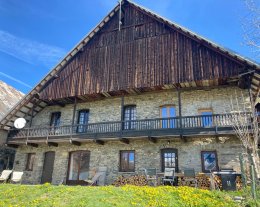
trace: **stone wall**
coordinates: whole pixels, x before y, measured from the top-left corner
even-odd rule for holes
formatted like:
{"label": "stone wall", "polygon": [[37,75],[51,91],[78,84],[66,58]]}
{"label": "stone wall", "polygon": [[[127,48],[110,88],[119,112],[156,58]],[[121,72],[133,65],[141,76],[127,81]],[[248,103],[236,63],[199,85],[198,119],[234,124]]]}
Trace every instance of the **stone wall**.
{"label": "stone wall", "polygon": [[5,169],[12,169],[14,160],[15,150],[7,147],[5,145],[7,137],[7,131],[3,130],[0,130],[0,172]]}
{"label": "stone wall", "polygon": [[[176,148],[178,151],[178,161],[179,169],[182,170],[185,168],[194,168],[198,172],[202,172],[201,163],[201,151],[206,150],[217,150],[218,164],[220,168],[232,168],[240,173],[239,161],[238,157],[241,150],[241,145],[236,137],[220,137],[217,139],[213,137],[204,138],[194,137],[189,139],[185,142],[178,138],[167,138],[159,139],[157,143],[150,143],[147,139],[131,140],[129,144],[125,144],[118,141],[107,141],[104,145],[100,145],[90,142],[84,143],[80,146],[76,146],[68,144],[59,144],[59,147],[48,147],[45,145],[40,145],[39,148],[34,148],[27,146],[19,147],[16,154],[14,169],[25,172],[23,182],[29,184],[35,184],[40,183],[43,167],[44,153],[48,151],[55,151],[55,158],[53,176],[53,184],[61,184],[66,178],[68,165],[69,151],[86,150],[90,151],[90,173],[99,167],[107,166],[108,170],[106,180],[106,184],[111,184],[116,177],[121,174],[125,174],[128,175],[129,173],[119,173],[119,156],[120,150],[135,150],[135,174],[142,168],[156,168],[161,171],[161,157],[160,150],[166,148]],[[25,168],[27,157],[27,153],[31,153],[33,152],[37,153],[36,154],[33,171],[26,171]]]}
{"label": "stone wall", "polygon": [[3,130],[0,130],[0,146],[2,146],[6,143],[7,135],[7,131]]}
{"label": "stone wall", "polygon": [[[243,94],[247,103],[249,103],[249,99],[247,90],[242,90],[236,87],[230,87],[226,88],[222,88],[209,90],[202,90],[184,91],[181,93],[182,105],[182,116],[199,115],[199,109],[212,109],[214,114],[225,113],[231,111],[230,104],[230,98],[234,100],[237,95],[239,103],[242,103],[241,93]],[[167,90],[165,91],[148,93],[137,95],[126,96],[124,101],[125,105],[136,104],[136,111],[137,119],[156,118],[160,118],[160,106],[167,105],[174,105],[176,109],[176,115],[178,115],[178,95],[176,91],[172,90]],[[107,98],[106,99],[92,102],[81,103],[77,105],[77,112],[82,109],[89,109],[89,123],[112,121],[119,121],[121,117],[121,98]],[[73,111],[73,104],[69,104],[64,107],[54,106],[47,107],[37,115],[33,120],[32,126],[48,126],[50,123],[51,112],[61,111],[61,125],[69,125],[72,123]],[[77,121],[77,113],[75,119]]]}
{"label": "stone wall", "polygon": [[[136,172],[141,168],[154,167],[161,169],[160,158],[160,150],[164,148],[174,148],[178,149],[179,169],[183,169],[187,167],[195,168],[197,172],[201,172],[201,150],[216,150],[218,155],[218,163],[220,168],[233,168],[237,171],[240,171],[239,166],[238,155],[241,151],[241,145],[238,139],[234,137],[204,138],[200,137],[188,137],[188,142],[184,142],[177,138],[160,139],[156,144],[152,143],[145,139],[131,140],[129,145],[123,143],[118,141],[106,141],[105,145],[99,145],[92,142],[84,143],[80,147],[68,144],[61,144],[57,147],[48,147],[42,144],[38,148],[34,148],[27,146],[20,146],[17,152],[15,162],[15,170],[24,171],[27,158],[27,153],[36,152],[36,157],[33,171],[25,171],[24,177],[24,182],[32,184],[40,183],[41,179],[44,157],[44,153],[48,151],[56,151],[53,175],[53,184],[59,184],[66,180],[66,176],[68,164],[69,152],[79,150],[88,150],[91,152],[90,159],[90,170],[92,171],[99,167],[108,166],[107,183],[110,184],[120,173],[118,172],[119,166],[119,154],[120,150],[135,150],[136,162],[135,164]],[[242,103],[241,93],[249,103],[249,99],[247,90],[241,90],[235,87],[222,88],[209,90],[202,90],[184,91],[181,93],[182,105],[182,116],[199,115],[199,109],[212,109],[214,114],[231,112],[230,103],[230,98],[239,97],[238,103]],[[137,119],[156,118],[160,117],[160,106],[167,105],[175,105],[177,117],[178,115],[178,95],[176,91],[170,90],[165,91],[126,96],[124,101],[125,105],[136,104],[136,109]],[[118,121],[121,117],[121,98],[107,98],[103,100],[92,102],[81,103],[77,105],[77,111],[84,109],[89,109],[89,123],[109,121]],[[47,107],[37,115],[33,120],[32,126],[38,126],[49,125],[52,112],[61,111],[61,125],[71,124],[73,113],[73,104],[69,104],[64,107],[54,106]]]}

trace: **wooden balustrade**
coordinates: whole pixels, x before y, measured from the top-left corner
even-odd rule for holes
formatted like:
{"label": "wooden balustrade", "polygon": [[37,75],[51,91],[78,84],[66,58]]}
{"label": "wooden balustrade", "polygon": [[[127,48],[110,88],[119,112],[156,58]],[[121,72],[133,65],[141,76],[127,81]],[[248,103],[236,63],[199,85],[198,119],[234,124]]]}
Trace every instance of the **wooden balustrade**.
{"label": "wooden balustrade", "polygon": [[[129,121],[117,121],[94,123],[90,123],[86,125],[69,125],[50,127],[51,126],[43,127],[36,127],[20,129],[10,129],[8,135],[9,139],[16,138],[30,138],[64,136],[87,135],[93,135],[97,136],[100,134],[113,134],[116,136],[127,134],[129,137],[132,134],[137,136],[140,135],[145,135],[150,136],[152,132],[157,132],[157,134],[167,132],[168,135],[176,135],[180,134],[180,129],[185,134],[186,131],[190,130],[190,133],[201,131],[208,129],[217,130],[217,128],[224,128],[226,127],[230,130],[232,130],[232,119],[237,118],[239,115],[241,118],[241,114],[215,114],[213,115],[187,116],[183,117],[158,118],[154,119],[149,119]],[[250,124],[250,117],[251,117],[249,113],[242,113],[242,116],[246,117],[246,121]],[[135,132],[143,132],[139,134]]]}

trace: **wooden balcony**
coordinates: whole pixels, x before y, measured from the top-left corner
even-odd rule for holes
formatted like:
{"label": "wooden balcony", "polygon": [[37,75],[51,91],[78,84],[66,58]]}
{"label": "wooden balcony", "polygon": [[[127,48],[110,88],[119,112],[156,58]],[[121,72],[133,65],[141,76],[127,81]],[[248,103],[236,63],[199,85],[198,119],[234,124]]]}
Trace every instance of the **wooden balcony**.
{"label": "wooden balcony", "polygon": [[[10,130],[8,136],[8,142],[9,144],[13,143],[28,142],[34,143],[46,141],[60,141],[68,139],[87,140],[95,140],[118,139],[143,137],[156,138],[156,137],[175,136],[182,137],[208,135],[223,135],[234,134],[231,120],[234,119],[234,116],[240,116],[237,114],[213,114],[215,115],[191,116],[165,118],[147,119],[131,121],[118,121],[94,123],[90,123],[86,125],[68,125],[53,127],[39,127],[25,128],[20,130],[14,129]],[[242,113],[248,117],[248,123],[250,120],[250,113]]]}

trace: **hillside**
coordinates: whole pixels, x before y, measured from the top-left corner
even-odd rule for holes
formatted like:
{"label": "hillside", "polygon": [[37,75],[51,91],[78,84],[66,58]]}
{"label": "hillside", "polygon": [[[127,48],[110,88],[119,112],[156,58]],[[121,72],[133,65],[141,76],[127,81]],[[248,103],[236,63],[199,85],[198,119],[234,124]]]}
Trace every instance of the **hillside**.
{"label": "hillside", "polygon": [[11,86],[0,80],[0,120],[3,118],[4,114],[8,112],[13,106],[25,95]]}

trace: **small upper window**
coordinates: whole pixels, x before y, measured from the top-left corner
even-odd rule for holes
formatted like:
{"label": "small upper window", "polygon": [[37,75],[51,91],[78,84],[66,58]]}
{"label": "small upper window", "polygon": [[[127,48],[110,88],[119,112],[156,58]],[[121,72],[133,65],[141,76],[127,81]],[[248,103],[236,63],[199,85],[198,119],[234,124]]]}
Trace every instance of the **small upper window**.
{"label": "small upper window", "polygon": [[124,122],[123,129],[127,130],[134,129],[135,129],[136,125],[136,121],[135,123],[136,117],[136,106],[134,105],[128,105],[130,106],[125,106],[124,109]]}
{"label": "small upper window", "polygon": [[32,171],[33,170],[33,166],[35,158],[35,153],[28,153],[27,157],[26,170],[28,171]]}
{"label": "small upper window", "polygon": [[160,116],[162,119],[162,128],[175,128],[176,124],[176,119],[173,117],[176,117],[176,110],[174,106],[170,105],[168,105],[160,107]]}
{"label": "small upper window", "polygon": [[135,170],[135,151],[120,151],[120,171],[123,172],[134,172]]}
{"label": "small upper window", "polygon": [[89,110],[80,110],[78,114],[78,123],[77,132],[82,133],[82,132],[86,132],[87,128],[87,126],[89,119]]}
{"label": "small upper window", "polygon": [[201,123],[203,127],[212,127],[213,125],[213,116],[212,118],[213,113],[212,109],[200,109],[199,111],[200,115],[202,115],[201,119]]}
{"label": "small upper window", "polygon": [[50,126],[53,127],[57,127],[61,124],[60,123],[61,112],[53,112],[51,115],[51,119]]}
{"label": "small upper window", "polygon": [[217,156],[217,152],[215,151],[202,151],[201,154],[202,170],[202,172],[208,173],[212,171],[218,171],[218,165]]}

